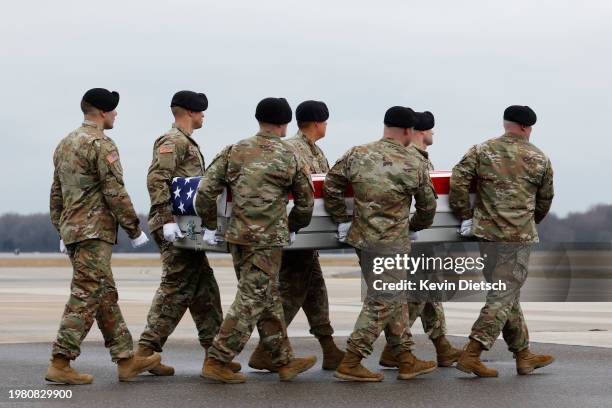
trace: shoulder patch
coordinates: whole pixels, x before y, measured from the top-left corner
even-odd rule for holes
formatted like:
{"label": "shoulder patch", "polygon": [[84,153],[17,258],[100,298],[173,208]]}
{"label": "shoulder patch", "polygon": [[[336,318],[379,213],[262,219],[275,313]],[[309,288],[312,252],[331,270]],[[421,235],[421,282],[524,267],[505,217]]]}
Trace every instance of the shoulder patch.
{"label": "shoulder patch", "polygon": [[164,145],[159,148],[159,153],[162,154],[166,153],[170,153],[174,152],[174,145]]}
{"label": "shoulder patch", "polygon": [[112,164],[119,159],[118,153],[115,151],[112,152],[106,156],[106,159],[109,164]]}

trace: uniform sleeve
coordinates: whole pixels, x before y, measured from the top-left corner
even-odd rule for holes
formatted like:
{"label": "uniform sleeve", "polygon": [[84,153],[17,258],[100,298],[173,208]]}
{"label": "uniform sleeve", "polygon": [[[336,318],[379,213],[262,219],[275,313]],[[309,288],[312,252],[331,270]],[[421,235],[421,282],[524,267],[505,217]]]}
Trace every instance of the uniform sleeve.
{"label": "uniform sleeve", "polygon": [[427,163],[423,162],[419,169],[419,186],[414,195],[416,211],[409,221],[409,228],[413,231],[417,231],[428,228],[432,225],[434,218],[437,204],[435,191],[430,177]]}
{"label": "uniform sleeve", "polygon": [[202,220],[202,224],[209,230],[217,230],[217,197],[222,193],[223,189],[227,184],[226,178],[229,156],[231,150],[231,146],[227,146],[215,157],[210,165],[206,170],[199,184],[195,201],[196,211]]}
{"label": "uniform sleeve", "polygon": [[451,209],[456,216],[463,220],[471,219],[473,216],[473,210],[470,205],[469,192],[472,181],[477,175],[478,152],[476,144],[466,153],[458,164],[454,166],[450,181],[449,204]]}
{"label": "uniform sleeve", "polygon": [[553,178],[553,172],[550,160],[547,160],[546,169],[542,180],[542,184],[540,185],[536,194],[536,202],[534,219],[536,223],[540,223],[545,217],[549,211],[551,206],[554,195]]}
{"label": "uniform sleeve", "polygon": [[122,168],[119,157],[118,151],[114,143],[108,140],[97,140],[94,145],[97,153],[97,161],[98,173],[102,187],[102,192],[106,203],[116,219],[131,239],[137,238],[142,232],[139,226],[139,220],[124,185]]}
{"label": "uniform sleeve", "polygon": [[163,142],[154,148],[153,159],[147,175],[147,187],[151,202],[151,206],[160,218],[162,225],[175,222],[172,213],[170,201],[171,197],[170,188],[179,160],[178,156],[180,148],[173,141],[169,140]]}
{"label": "uniform sleeve", "polygon": [[60,221],[61,215],[63,208],[63,199],[61,185],[59,178],[57,166],[54,171],[53,180],[50,193],[50,213],[51,221],[54,226],[59,234],[60,225]]}
{"label": "uniform sleeve", "polygon": [[324,164],[323,168],[324,172],[328,172],[330,168],[329,163],[326,156],[321,148],[317,146],[317,148],[323,163]]}
{"label": "uniform sleeve", "polygon": [[296,232],[300,229],[309,225],[311,220],[314,204],[314,190],[310,174],[302,166],[299,159],[296,154],[296,165],[298,168],[291,188],[292,196],[293,194],[294,205],[288,216],[288,226],[290,232]]}
{"label": "uniform sleeve", "polygon": [[350,150],[341,158],[334,165],[327,174],[324,184],[324,200],[325,208],[332,218],[333,222],[340,223],[352,221],[352,216],[348,214],[344,196],[344,194],[349,183],[347,176],[348,161],[350,156]]}

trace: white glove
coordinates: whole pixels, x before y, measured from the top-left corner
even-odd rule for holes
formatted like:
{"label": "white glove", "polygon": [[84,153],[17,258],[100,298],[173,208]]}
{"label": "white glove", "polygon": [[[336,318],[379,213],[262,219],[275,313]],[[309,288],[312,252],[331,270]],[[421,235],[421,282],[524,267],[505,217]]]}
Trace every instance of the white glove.
{"label": "white glove", "polygon": [[149,242],[149,239],[144,232],[140,232],[142,233],[136,238],[131,240],[131,244],[133,248],[138,248],[142,246],[143,246]]}
{"label": "white glove", "polygon": [[218,240],[216,236],[217,230],[214,230],[204,229],[203,239],[206,244],[211,245],[217,245],[220,240]]}
{"label": "white glove", "polygon": [[458,231],[459,234],[464,237],[473,237],[474,235],[472,230],[473,226],[473,219],[469,219],[467,220],[462,221],[461,225]]}
{"label": "white glove", "polygon": [[183,238],[184,236],[181,231],[177,223],[169,223],[163,225],[163,235],[165,240],[169,242],[174,242],[179,238]]}
{"label": "white glove", "polygon": [[296,239],[296,232],[290,232],[289,237],[290,245],[294,243]]}
{"label": "white glove", "polygon": [[65,245],[63,240],[62,239],[60,240],[59,249],[60,253],[65,254],[67,253],[67,249]]}
{"label": "white glove", "polygon": [[347,223],[342,223],[338,224],[338,227],[337,238],[339,241],[344,243],[346,241],[347,235],[352,223],[350,222],[345,222]]}
{"label": "white glove", "polygon": [[409,237],[410,241],[417,241],[419,236],[419,235],[418,231],[410,231],[409,229]]}

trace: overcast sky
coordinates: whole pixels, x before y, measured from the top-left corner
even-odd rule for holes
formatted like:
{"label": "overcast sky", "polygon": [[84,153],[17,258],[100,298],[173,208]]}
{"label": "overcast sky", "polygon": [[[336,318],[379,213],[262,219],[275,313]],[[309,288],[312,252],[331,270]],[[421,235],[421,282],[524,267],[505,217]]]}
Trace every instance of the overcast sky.
{"label": "overcast sky", "polygon": [[[153,141],[171,126],[170,99],[175,90],[188,89],[206,93],[209,99],[204,128],[194,133],[208,163],[223,146],[253,135],[257,128],[253,113],[257,102],[267,96],[285,96],[294,109],[302,99],[324,100],[330,109],[327,137],[320,142],[331,163],[352,146],[380,138],[384,111],[394,104],[432,111],[436,116],[435,143],[430,152],[436,169],[450,169],[471,145],[502,134],[502,111],[510,104],[529,104],[539,117],[530,140],[550,156],[555,172],[556,195],[552,210],[560,215],[584,210],[597,203],[612,203],[610,115],[612,111],[612,4],[608,1],[374,1],[172,1],[96,1],[13,1],[3,7],[0,28],[0,120],[3,134],[0,152],[0,212],[48,212],[48,193],[52,178],[52,154],[59,140],[81,123],[80,97],[90,87],[104,87],[122,94],[114,129],[106,132],[119,146],[126,185],[138,212],[148,212],[149,200],[145,185]],[[297,129],[293,121],[290,134]]]}

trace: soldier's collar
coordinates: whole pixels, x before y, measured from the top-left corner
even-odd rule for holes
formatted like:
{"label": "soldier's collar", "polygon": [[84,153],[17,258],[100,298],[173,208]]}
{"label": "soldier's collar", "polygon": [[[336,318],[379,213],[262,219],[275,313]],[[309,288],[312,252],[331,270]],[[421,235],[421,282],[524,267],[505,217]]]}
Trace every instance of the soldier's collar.
{"label": "soldier's collar", "polygon": [[82,124],[82,126],[92,127],[102,131],[104,129],[95,122],[90,120],[85,119]]}
{"label": "soldier's collar", "polygon": [[381,141],[389,143],[406,148],[403,144],[398,141],[394,139],[383,137],[381,140]]}
{"label": "soldier's collar", "polygon": [[255,135],[258,136],[273,139],[280,139],[280,136],[271,132],[264,131],[260,131]]}
{"label": "soldier's collar", "polygon": [[194,140],[192,136],[193,132],[192,133],[188,133],[187,131],[173,123],[172,126],[172,128],[176,129],[186,137],[188,137],[186,138],[194,144],[194,145],[199,147],[198,143]]}
{"label": "soldier's collar", "polygon": [[193,132],[188,132],[181,127],[173,123],[172,126],[172,128],[174,128],[178,130],[186,136],[191,138],[191,136]]}
{"label": "soldier's collar", "polygon": [[411,144],[410,146],[412,147],[424,157],[428,159],[429,153],[425,150],[421,148],[415,144]]}
{"label": "soldier's collar", "polygon": [[312,147],[316,146],[315,145],[315,142],[311,141],[305,133],[304,133],[300,130],[299,131],[298,129],[297,136],[301,138],[305,141]]}
{"label": "soldier's collar", "polygon": [[528,142],[528,138],[524,137],[525,136],[520,135],[510,132],[506,132],[503,136],[511,139],[524,142]]}

